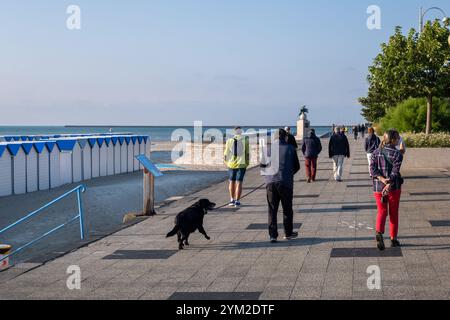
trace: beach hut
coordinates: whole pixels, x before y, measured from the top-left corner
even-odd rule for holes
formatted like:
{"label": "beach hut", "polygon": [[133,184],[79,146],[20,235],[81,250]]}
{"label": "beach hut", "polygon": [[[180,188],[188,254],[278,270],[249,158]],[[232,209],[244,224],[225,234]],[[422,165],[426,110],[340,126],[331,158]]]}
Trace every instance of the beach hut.
{"label": "beach hut", "polygon": [[[145,146],[144,137],[142,136],[138,136],[139,151],[139,155],[145,155]],[[139,170],[142,170],[143,168],[142,164],[139,164]]]}
{"label": "beach hut", "polygon": [[32,142],[26,142],[22,143],[22,147],[26,155],[26,193],[38,191],[38,154]]}
{"label": "beach hut", "polygon": [[107,146],[105,142],[105,138],[103,137],[98,137],[97,140],[99,148],[99,173],[101,177],[103,177],[107,175]]}
{"label": "beach hut", "polygon": [[119,137],[120,151],[121,156],[120,158],[121,168],[120,173],[126,173],[127,171],[128,166],[127,165],[127,149],[128,147],[126,142],[125,137]]}
{"label": "beach hut", "polygon": [[12,163],[11,156],[7,148],[7,143],[0,143],[0,196],[8,196],[13,193],[12,186]]}
{"label": "beach hut", "polygon": [[60,154],[61,154],[58,147],[56,147],[56,142],[54,141],[48,141],[50,142],[46,142],[46,144],[51,151],[50,151],[49,158],[50,180],[50,188],[55,188],[61,186],[60,173]]}
{"label": "beach hut", "polygon": [[96,178],[100,176],[100,148],[97,142],[97,138],[89,138],[88,141],[91,147],[91,176],[92,178]]}
{"label": "beach hut", "polygon": [[72,152],[72,167],[73,181],[74,183],[83,181],[83,149],[87,143],[86,139],[75,138],[76,143],[74,145]]}
{"label": "beach hut", "polygon": [[60,152],[60,181],[61,185],[65,184],[69,184],[74,181],[73,176],[73,160],[72,162],[73,151],[78,142],[74,139],[59,139],[55,142]]}
{"label": "beach hut", "polygon": [[115,147],[112,141],[112,138],[110,137],[105,137],[105,141],[107,153],[107,176],[114,175],[115,172],[114,167],[114,151]]}
{"label": "beach hut", "polygon": [[48,190],[50,187],[50,157],[49,157],[51,150],[49,150],[49,146],[46,144],[50,145],[55,142],[35,142],[34,147],[37,153],[38,159],[38,190]]}
{"label": "beach hut", "polygon": [[113,146],[114,150],[114,174],[120,174],[121,172],[121,144],[119,143],[119,139],[120,138],[112,136],[114,137],[111,137],[111,142]]}
{"label": "beach hut", "polygon": [[125,141],[127,145],[127,171],[128,173],[133,172],[133,167],[134,163],[133,159],[134,155],[133,144],[131,138],[131,136],[126,136],[125,139]]}
{"label": "beach hut", "polygon": [[22,147],[22,143],[13,142],[7,144],[7,149],[12,157],[12,178],[13,194],[22,194],[26,193],[26,156],[25,152]]}
{"label": "beach hut", "polygon": [[131,138],[133,146],[133,171],[139,171],[139,161],[135,158],[140,154],[139,151],[139,143],[137,138],[139,138],[136,136],[132,136]]}
{"label": "beach hut", "polygon": [[87,139],[81,138],[76,138],[77,143],[74,147],[73,155],[72,159],[73,163],[73,176],[74,182],[80,182],[84,180],[84,159],[85,147],[89,152],[90,147],[87,147]]}
{"label": "beach hut", "polygon": [[143,137],[144,141],[144,148],[145,152],[144,154],[150,159],[151,152],[150,154],[151,148],[151,144],[149,136],[145,136]]}
{"label": "beach hut", "polygon": [[83,157],[82,164],[82,174],[83,180],[87,180],[91,179],[92,175],[92,163],[91,158],[92,152],[91,142],[90,144],[89,139],[85,139],[84,146],[82,149],[82,159]]}

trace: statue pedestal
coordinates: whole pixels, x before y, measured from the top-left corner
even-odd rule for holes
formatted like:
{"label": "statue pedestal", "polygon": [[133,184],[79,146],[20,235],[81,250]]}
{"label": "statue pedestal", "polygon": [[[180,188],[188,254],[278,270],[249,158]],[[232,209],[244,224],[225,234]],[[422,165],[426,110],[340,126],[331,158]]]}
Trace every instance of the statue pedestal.
{"label": "statue pedestal", "polygon": [[303,140],[303,139],[307,134],[310,128],[310,122],[306,117],[304,114],[302,114],[297,122],[297,132],[296,139],[299,140]]}

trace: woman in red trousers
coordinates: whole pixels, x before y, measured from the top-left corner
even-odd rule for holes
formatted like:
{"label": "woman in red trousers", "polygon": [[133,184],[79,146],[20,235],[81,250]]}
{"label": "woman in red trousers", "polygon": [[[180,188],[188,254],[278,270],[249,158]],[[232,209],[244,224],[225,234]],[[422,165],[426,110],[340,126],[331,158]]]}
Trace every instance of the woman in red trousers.
{"label": "woman in red trousers", "polygon": [[400,173],[403,157],[401,153],[396,148],[401,135],[395,130],[388,130],[384,135],[383,140],[379,148],[373,152],[371,162],[370,169],[373,180],[374,194],[376,201],[378,210],[376,226],[376,235],[377,247],[380,251],[385,249],[383,235],[385,231],[385,225],[388,214],[390,221],[390,233],[391,247],[397,247],[401,245],[398,240],[399,216],[399,208],[401,192],[401,187],[403,183],[403,179]]}

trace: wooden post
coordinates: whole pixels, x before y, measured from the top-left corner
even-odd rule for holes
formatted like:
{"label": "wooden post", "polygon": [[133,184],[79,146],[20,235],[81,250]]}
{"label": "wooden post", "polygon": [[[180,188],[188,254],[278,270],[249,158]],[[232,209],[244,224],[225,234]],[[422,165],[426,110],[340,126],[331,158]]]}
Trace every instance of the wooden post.
{"label": "wooden post", "polygon": [[143,214],[146,216],[152,216],[156,214],[155,210],[154,209],[154,177],[148,170],[144,169],[143,174],[143,193],[144,207],[143,205],[144,210]]}

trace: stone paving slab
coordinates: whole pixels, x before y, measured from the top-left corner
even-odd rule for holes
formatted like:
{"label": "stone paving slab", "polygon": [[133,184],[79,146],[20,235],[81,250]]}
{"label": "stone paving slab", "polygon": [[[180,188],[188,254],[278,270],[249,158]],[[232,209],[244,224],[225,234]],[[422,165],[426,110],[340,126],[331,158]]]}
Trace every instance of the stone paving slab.
{"label": "stone paving slab", "polygon": [[[158,215],[126,228],[44,264],[20,265],[0,273],[0,299],[150,299],[235,297],[283,300],[324,299],[450,299],[450,226],[444,222],[450,220],[449,204],[450,178],[443,170],[420,170],[403,173],[405,181],[400,212],[400,239],[402,243],[401,254],[354,254],[360,252],[375,253],[374,228],[376,212],[362,148],[362,139],[351,143],[352,153],[357,157],[345,161],[344,182],[333,182],[330,161],[323,154],[319,162],[318,181],[312,184],[305,183],[304,169],[295,177],[294,222],[301,225],[299,238],[289,241],[280,240],[277,244],[269,244],[267,228],[260,228],[267,223],[267,209],[264,187],[258,188],[263,181],[257,169],[249,170],[245,183],[244,194],[259,188],[242,200],[243,206],[238,209],[224,209],[209,212],[205,219],[205,229],[211,237],[210,242],[198,233],[191,235],[191,245],[182,251],[177,251],[176,238],[165,239],[165,234],[172,229],[175,215],[198,198],[206,197],[219,204],[227,203],[227,183],[217,184],[183,199],[178,200],[158,209]],[[81,290],[69,290],[67,286],[67,268],[74,265],[79,266],[81,273]],[[380,270],[381,288],[368,289],[368,280],[374,267]],[[124,256],[119,259],[104,259],[118,252],[137,253],[128,259]],[[351,254],[344,257],[332,254],[349,248]],[[159,259],[152,249],[166,254]],[[254,229],[247,229],[251,224],[259,227]]]}

